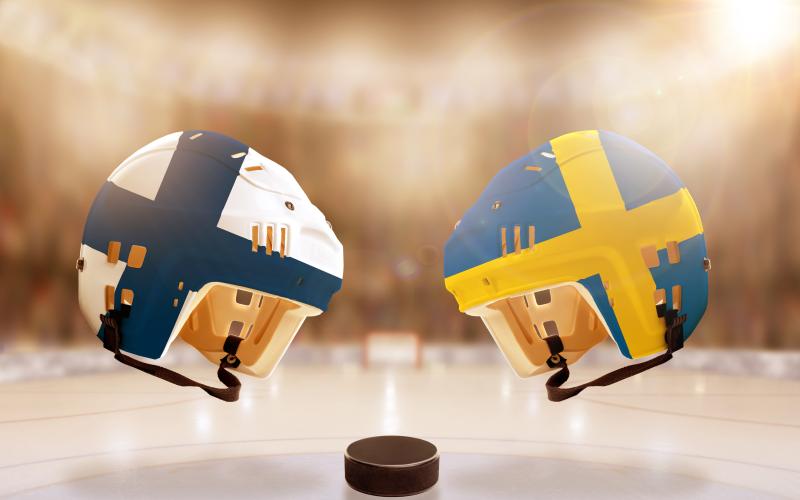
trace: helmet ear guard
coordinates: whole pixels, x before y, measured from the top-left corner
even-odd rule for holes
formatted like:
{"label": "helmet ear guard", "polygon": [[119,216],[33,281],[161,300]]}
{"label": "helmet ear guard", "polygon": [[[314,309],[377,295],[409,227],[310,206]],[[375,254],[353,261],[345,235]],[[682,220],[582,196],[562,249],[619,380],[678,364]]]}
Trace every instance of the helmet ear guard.
{"label": "helmet ear guard", "polygon": [[525,377],[542,373],[552,368],[549,364],[553,355],[546,341],[548,337],[558,336],[564,344],[564,357],[568,363],[574,363],[588,350],[606,338],[608,331],[596,309],[593,300],[583,286],[577,283],[567,283],[498,300],[489,304],[466,311],[469,315],[480,316],[517,375]]}
{"label": "helmet ear guard", "polygon": [[315,308],[286,299],[221,283],[209,283],[186,302],[187,313],[181,316],[175,326],[181,338],[197,349],[211,362],[219,363],[218,377],[226,388],[213,387],[190,379],[174,371],[130,357],[120,351],[123,319],[130,315],[133,305],[123,302],[118,309],[110,310],[100,318],[104,328],[103,342],[105,348],[113,352],[117,361],[177,385],[198,387],[213,397],[229,402],[238,400],[241,384],[237,377],[227,370],[234,369],[251,375],[266,377],[274,370],[306,317],[318,315],[322,312]]}
{"label": "helmet ear guard", "polygon": [[592,296],[581,283],[564,283],[548,288],[544,288],[500,299],[467,311],[468,315],[480,317],[515,372],[523,378],[558,369],[556,373],[549,377],[545,385],[549,400],[557,402],[576,396],[588,387],[607,386],[643,372],[670,360],[673,353],[683,347],[686,316],[673,307],[669,308],[664,301],[655,301],[653,312],[665,323],[664,342],[667,347],[666,351],[646,361],[620,368],[581,385],[570,387],[562,387],[571,374],[568,366],[575,363],[590,349],[612,335]]}
{"label": "helmet ear guard", "polygon": [[199,351],[210,361],[214,362],[224,355],[223,345],[225,338],[234,337],[241,339],[236,354],[240,362],[237,370],[254,376],[266,377],[274,370],[306,317],[319,315],[323,312],[316,308],[274,295],[220,283],[210,283],[201,288],[184,306],[188,310],[181,314],[175,327],[180,337]]}

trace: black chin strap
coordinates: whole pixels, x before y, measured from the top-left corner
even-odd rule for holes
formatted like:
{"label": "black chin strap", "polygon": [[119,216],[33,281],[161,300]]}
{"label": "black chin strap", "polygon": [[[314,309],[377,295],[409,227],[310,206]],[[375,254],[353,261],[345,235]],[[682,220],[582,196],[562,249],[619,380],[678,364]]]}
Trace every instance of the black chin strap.
{"label": "black chin strap", "polygon": [[549,401],[559,402],[574,397],[588,387],[607,386],[643,372],[671,360],[673,352],[682,348],[684,339],[683,324],[686,319],[686,315],[678,316],[678,311],[673,309],[664,312],[666,327],[665,338],[667,346],[667,351],[649,360],[637,364],[626,366],[610,372],[598,378],[580,385],[571,387],[561,387],[569,378],[570,372],[566,361],[561,354],[564,348],[561,339],[556,336],[545,337],[552,356],[547,362],[548,366],[561,369],[547,379],[546,386]]}
{"label": "black chin strap", "polygon": [[176,385],[187,387],[198,387],[210,395],[223,401],[232,402],[238,400],[241,384],[237,377],[226,369],[239,367],[240,361],[235,355],[242,339],[238,337],[228,336],[223,347],[227,355],[221,359],[217,373],[218,378],[225,386],[224,388],[212,387],[196,381],[169,369],[141,361],[125,354],[120,351],[121,327],[121,319],[126,316],[125,311],[113,310],[100,317],[104,327],[103,343],[105,348],[113,352],[115,359],[124,364]]}

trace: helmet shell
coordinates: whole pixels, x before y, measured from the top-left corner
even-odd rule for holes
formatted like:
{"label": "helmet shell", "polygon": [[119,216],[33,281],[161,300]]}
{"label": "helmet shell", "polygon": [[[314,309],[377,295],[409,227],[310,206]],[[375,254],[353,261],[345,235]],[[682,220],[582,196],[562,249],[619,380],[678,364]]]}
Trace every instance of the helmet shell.
{"label": "helmet shell", "polygon": [[661,300],[687,316],[683,333],[688,339],[706,310],[708,295],[707,254],[701,219],[690,193],[667,164],[650,151],[631,140],[611,132],[591,130],[570,133],[551,140],[511,163],[497,174],[455,228],[445,246],[444,267],[445,285],[457,300],[460,310],[468,313],[503,298],[567,283],[576,283],[588,291],[611,336],[624,356],[631,358],[649,355],[665,349],[663,320],[657,314],[656,304]]}
{"label": "helmet shell", "polygon": [[[320,312],[325,310],[333,294],[341,288],[344,251],[322,213],[311,203],[291,173],[237,140],[213,132],[193,130],[174,133],[152,142],[129,157],[112,173],[92,204],[84,230],[81,249],[83,268],[79,274],[79,295],[81,308],[89,323],[103,336],[99,317],[108,307],[125,302],[124,289],[134,293],[130,317],[125,318],[121,350],[149,358],[161,358],[178,332],[174,327],[189,297],[209,283],[224,283],[281,297]],[[268,248],[266,239],[268,233],[273,237]]]}

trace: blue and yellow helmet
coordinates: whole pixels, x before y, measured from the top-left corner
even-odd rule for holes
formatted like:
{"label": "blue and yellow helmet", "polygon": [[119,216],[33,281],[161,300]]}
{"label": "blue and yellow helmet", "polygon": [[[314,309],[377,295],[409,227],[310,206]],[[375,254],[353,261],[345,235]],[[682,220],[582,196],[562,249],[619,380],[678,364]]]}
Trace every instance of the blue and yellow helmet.
{"label": "blue and yellow helmet", "polygon": [[222,392],[188,380],[165,369],[130,358],[128,354],[159,360],[179,336],[211,361],[246,374],[265,377],[273,371],[306,317],[320,315],[341,286],[343,273],[343,248],[323,214],[309,199],[290,171],[235,139],[211,131],[193,130],[173,133],[156,140],[136,151],[116,168],[100,190],[87,217],[77,268],[80,307],[92,328],[120,361],[180,385],[195,385],[216,396],[234,401],[239,391]]}
{"label": "blue and yellow helmet", "polygon": [[[446,288],[453,294],[462,312],[481,317],[515,372],[523,378],[574,362],[609,335],[626,358],[640,358],[668,349],[665,332],[673,323],[682,327],[680,343],[693,332],[707,308],[709,262],[701,219],[689,191],[664,161],[637,143],[615,133],[593,130],[569,133],[548,142],[515,161],[499,172],[457,225],[445,246],[444,271]],[[559,352],[554,352],[552,339],[558,339]]]}

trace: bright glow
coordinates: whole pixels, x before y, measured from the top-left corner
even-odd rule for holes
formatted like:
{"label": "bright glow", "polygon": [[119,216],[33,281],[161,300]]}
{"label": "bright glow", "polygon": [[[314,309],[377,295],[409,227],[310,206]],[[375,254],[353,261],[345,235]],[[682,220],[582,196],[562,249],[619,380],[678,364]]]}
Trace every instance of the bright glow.
{"label": "bright glow", "polygon": [[694,384],[694,392],[697,394],[705,394],[706,390],[706,386],[705,379],[701,377],[696,380]]}
{"label": "bright glow", "polygon": [[421,354],[419,334],[412,331],[395,331],[383,332],[377,331],[368,333],[364,342],[365,355],[368,366],[384,366],[388,367],[405,366],[416,366],[422,361],[418,358]]}
{"label": "bright glow", "polygon": [[542,395],[536,392],[532,392],[529,396],[527,400],[526,411],[529,415],[537,415],[540,413],[542,406]]}
{"label": "bright glow", "polygon": [[501,396],[504,401],[508,401],[511,396],[511,382],[508,377],[503,377],[501,384]]}
{"label": "bright glow", "polygon": [[384,413],[382,421],[382,431],[387,434],[394,434],[398,432],[399,428],[399,416],[397,412],[397,402],[396,383],[394,373],[387,371],[384,389]]}
{"label": "bright glow", "polygon": [[798,22],[798,8],[796,3],[785,0],[734,0],[720,2],[722,17],[721,23],[723,43],[751,59],[764,56],[782,47],[796,37]]}
{"label": "bright glow", "polygon": [[397,409],[396,394],[396,386],[394,374],[392,372],[388,372],[386,377],[386,381],[384,389],[384,408],[387,413],[395,413]]}
{"label": "bright glow", "polygon": [[208,435],[212,428],[212,423],[211,416],[206,409],[202,409],[196,412],[195,419],[195,429],[196,433],[203,436]]}
{"label": "bright glow", "polygon": [[584,433],[585,425],[585,417],[583,413],[577,412],[569,416],[569,428],[572,435],[576,437],[580,436]]}
{"label": "bright glow", "polygon": [[269,387],[269,395],[271,399],[277,399],[280,393],[280,389],[278,381],[273,379],[270,384]]}

